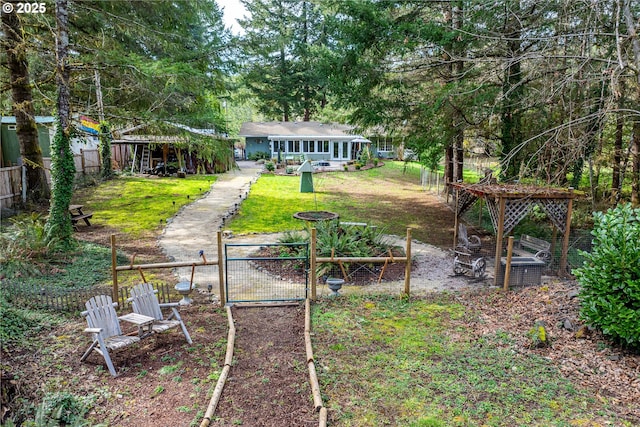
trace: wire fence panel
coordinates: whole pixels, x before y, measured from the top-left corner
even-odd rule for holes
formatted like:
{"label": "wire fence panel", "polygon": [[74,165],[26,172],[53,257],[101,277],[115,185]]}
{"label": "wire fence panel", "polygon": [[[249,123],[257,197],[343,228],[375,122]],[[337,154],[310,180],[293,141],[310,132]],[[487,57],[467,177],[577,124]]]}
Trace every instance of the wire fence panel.
{"label": "wire fence panel", "polygon": [[308,291],[309,245],[305,243],[298,243],[286,244],[225,244],[225,276],[227,301],[231,303],[246,302],[270,302],[303,300],[307,298]]}

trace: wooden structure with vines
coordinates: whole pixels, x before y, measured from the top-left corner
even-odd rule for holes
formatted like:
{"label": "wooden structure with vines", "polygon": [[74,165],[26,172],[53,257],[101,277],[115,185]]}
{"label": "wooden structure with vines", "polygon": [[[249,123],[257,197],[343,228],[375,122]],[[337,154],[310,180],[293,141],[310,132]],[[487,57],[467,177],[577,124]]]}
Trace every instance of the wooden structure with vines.
{"label": "wooden structure with vines", "polygon": [[[480,199],[485,200],[496,236],[496,249],[495,272],[500,268],[500,255],[503,249],[503,239],[529,212],[537,204],[548,216],[556,229],[560,231],[563,235],[561,255],[558,274],[561,276],[566,275],[567,258],[573,199],[581,195],[572,188],[565,189],[507,184],[497,184],[491,179],[484,179],[477,184],[453,183],[449,184],[455,192],[455,219],[454,234],[457,233],[459,217]],[[454,247],[458,237],[454,235]],[[493,281],[497,281],[497,273]]]}

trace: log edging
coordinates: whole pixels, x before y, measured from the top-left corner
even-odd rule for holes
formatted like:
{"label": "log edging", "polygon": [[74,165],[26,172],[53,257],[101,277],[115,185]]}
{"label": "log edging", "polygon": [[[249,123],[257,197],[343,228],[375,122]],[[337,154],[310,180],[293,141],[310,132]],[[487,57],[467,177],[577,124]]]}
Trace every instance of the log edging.
{"label": "log edging", "polygon": [[229,328],[228,334],[227,347],[224,365],[222,372],[218,380],[211,399],[206,411],[203,419],[199,427],[208,427],[211,422],[211,418],[214,413],[221,396],[227,377],[231,367],[235,342],[235,335],[236,331],[232,314],[231,307],[226,305],[227,316]]}

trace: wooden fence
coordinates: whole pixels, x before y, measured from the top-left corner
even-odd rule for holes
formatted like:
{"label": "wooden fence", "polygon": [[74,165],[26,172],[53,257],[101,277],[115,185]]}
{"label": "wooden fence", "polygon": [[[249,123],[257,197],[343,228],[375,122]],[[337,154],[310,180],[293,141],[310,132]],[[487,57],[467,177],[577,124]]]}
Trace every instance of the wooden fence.
{"label": "wooden fence", "polygon": [[[12,166],[5,168],[0,168],[0,208],[9,208],[20,202],[22,196],[24,175],[22,171],[23,166]],[[80,153],[74,154],[74,162],[76,169],[76,178],[88,174],[96,174],[100,172],[101,164],[99,150],[95,149],[87,150],[80,149]],[[51,158],[44,158],[44,165],[47,181],[51,184],[51,177],[50,173],[51,165]]]}
{"label": "wooden fence", "polygon": [[[9,282],[4,280],[0,285],[0,291],[6,299],[16,306],[72,312],[85,310],[85,302],[96,295],[112,295],[111,287],[75,288],[62,289],[58,288],[52,288],[42,285]],[[151,284],[158,291],[157,295],[160,303],[171,302],[173,286],[167,283]],[[130,287],[122,287],[118,289],[117,301],[120,308],[126,307],[128,303],[126,301],[129,296]],[[174,303],[180,297],[173,297]]]}
{"label": "wooden fence", "polygon": [[14,205],[14,200],[19,200],[21,196],[23,176],[22,175],[22,166],[11,166],[13,167],[0,168],[0,208],[10,207]]}

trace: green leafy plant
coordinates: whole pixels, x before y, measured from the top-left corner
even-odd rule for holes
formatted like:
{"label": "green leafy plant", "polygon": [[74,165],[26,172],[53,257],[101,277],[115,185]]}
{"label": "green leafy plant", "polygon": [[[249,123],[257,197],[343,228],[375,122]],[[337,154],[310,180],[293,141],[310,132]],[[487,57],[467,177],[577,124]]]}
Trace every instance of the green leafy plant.
{"label": "green leafy plant", "polygon": [[629,203],[609,210],[605,213],[599,212],[594,213],[593,248],[592,253],[580,252],[585,259],[582,267],[574,271],[581,286],[581,317],[592,325],[602,330],[605,335],[629,347],[640,348],[640,209],[633,209]]}
{"label": "green leafy plant", "polygon": [[39,260],[46,258],[49,252],[51,247],[55,246],[55,239],[49,240],[47,238],[45,228],[45,220],[41,215],[34,213],[32,214],[19,217],[11,220],[11,225],[7,228],[5,232],[0,233],[0,262],[3,266],[3,274],[7,277],[11,277],[17,275],[31,275],[40,273],[37,266]]}
{"label": "green leafy plant", "polygon": [[62,323],[65,319],[61,316],[54,314],[41,311],[31,310],[24,307],[16,307],[7,301],[4,294],[0,294],[0,325],[0,340],[4,345],[11,344],[20,344],[26,347],[32,337],[38,337],[41,332]]}
{"label": "green leafy plant", "polygon": [[266,167],[267,171],[272,172],[275,170],[275,164],[272,162],[266,162],[265,165],[265,169]]}
{"label": "green leafy plant", "polygon": [[56,250],[65,251],[73,248],[77,245],[73,235],[73,230],[68,210],[73,193],[73,186],[76,171],[73,154],[70,147],[70,136],[68,129],[64,129],[59,122],[56,127],[56,133],[51,145],[51,167],[52,187],[50,213],[45,228],[47,240],[55,244]]}
{"label": "green leafy plant", "polygon": [[94,400],[92,396],[84,397],[75,395],[67,391],[52,393],[45,395],[41,404],[38,408],[36,412],[35,420],[28,421],[23,425],[31,427],[39,427],[60,426],[60,425],[77,427],[90,425],[84,418],[85,414],[90,410]]}

